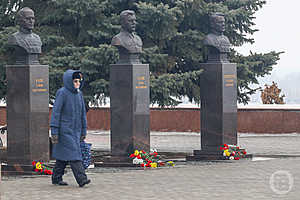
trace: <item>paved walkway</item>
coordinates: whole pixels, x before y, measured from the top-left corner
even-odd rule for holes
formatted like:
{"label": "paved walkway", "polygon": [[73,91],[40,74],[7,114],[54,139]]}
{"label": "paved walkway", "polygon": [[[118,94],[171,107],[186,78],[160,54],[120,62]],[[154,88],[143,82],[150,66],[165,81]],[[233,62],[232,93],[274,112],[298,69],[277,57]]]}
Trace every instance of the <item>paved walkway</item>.
{"label": "paved walkway", "polygon": [[[184,200],[233,199],[231,200],[239,199],[243,200],[252,199],[285,199],[298,200],[300,195],[300,157],[290,158],[266,158],[254,157],[254,159],[248,159],[237,161],[199,162],[185,162],[179,163],[173,168],[167,168],[139,170],[131,168],[94,168],[87,171],[89,177],[93,182],[86,187],[82,188],[78,187],[69,169],[64,178],[71,185],[64,187],[54,186],[50,184],[50,176],[20,177],[2,177],[1,188],[1,200],[17,200],[21,199],[44,200],[72,200],[76,199],[99,200],[120,200],[142,200],[155,199],[166,200],[173,199]],[[239,140],[240,145],[246,148],[249,152],[254,154],[275,155],[300,155],[300,151],[298,147],[300,143],[300,135],[294,134],[290,135],[270,136],[240,135]],[[199,134],[195,133],[184,134],[172,133],[151,133],[151,144],[152,148],[156,148],[160,151],[191,152],[194,148],[198,149],[200,142]],[[93,142],[94,148],[102,150],[109,150],[109,134],[106,132],[90,132],[86,141]]]}
{"label": "paved walkway", "polygon": [[[246,148],[249,153],[263,155],[261,154],[270,155],[300,155],[300,134],[239,134],[238,140],[238,144],[242,147]],[[201,149],[200,133],[187,133],[165,132],[151,132],[151,148],[155,148],[160,152],[181,152],[192,153],[196,149]],[[87,137],[86,141],[92,143],[94,149],[105,151],[110,151],[110,135],[108,131],[90,131]]]}

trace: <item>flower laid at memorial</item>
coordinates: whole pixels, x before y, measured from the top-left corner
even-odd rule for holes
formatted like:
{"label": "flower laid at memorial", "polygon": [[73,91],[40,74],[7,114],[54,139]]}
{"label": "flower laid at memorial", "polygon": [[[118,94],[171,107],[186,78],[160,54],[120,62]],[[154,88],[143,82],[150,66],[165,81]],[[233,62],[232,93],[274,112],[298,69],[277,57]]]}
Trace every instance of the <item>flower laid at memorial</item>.
{"label": "flower laid at memorial", "polygon": [[160,160],[161,158],[160,154],[159,156],[156,150],[151,150],[150,153],[148,153],[143,150],[135,150],[135,152],[129,156],[132,160],[133,164],[139,165],[140,167],[151,168],[155,168],[163,166],[175,166],[174,162],[172,161],[164,162]]}
{"label": "flower laid at memorial", "polygon": [[243,148],[242,150],[239,146],[233,145],[223,144],[220,148],[220,150],[223,150],[223,155],[224,155],[226,159],[233,160],[238,160],[244,157],[247,153]]}
{"label": "flower laid at memorial", "polygon": [[47,167],[43,162],[38,161],[34,161],[32,162],[33,170],[33,171],[41,173],[43,175],[52,175],[52,170]]}

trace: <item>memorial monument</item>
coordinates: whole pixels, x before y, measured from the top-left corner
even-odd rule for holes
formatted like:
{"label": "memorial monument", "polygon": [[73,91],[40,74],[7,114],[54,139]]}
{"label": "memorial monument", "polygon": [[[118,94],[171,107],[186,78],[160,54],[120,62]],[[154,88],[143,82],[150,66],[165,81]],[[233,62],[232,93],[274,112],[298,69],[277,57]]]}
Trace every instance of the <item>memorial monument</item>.
{"label": "memorial monument", "polygon": [[223,151],[220,150],[220,146],[225,143],[228,144],[237,144],[237,79],[236,64],[229,62],[227,57],[230,52],[230,43],[227,37],[223,34],[225,30],[225,19],[223,13],[215,13],[210,16],[210,21],[211,33],[206,36],[203,42],[208,51],[207,62],[201,65],[204,71],[200,81],[201,101],[201,150],[194,150],[194,156],[187,157],[187,160],[214,160],[223,159]]}
{"label": "memorial monument", "polygon": [[135,34],[136,22],[135,12],[130,10],[121,11],[120,17],[121,27],[121,32],[113,37],[111,44],[119,49],[119,61],[115,64],[110,65],[110,99],[111,121],[111,150],[112,156],[122,161],[123,157],[125,162],[128,155],[136,149],[148,151],[150,150],[150,130],[149,126],[150,120],[150,115],[149,106],[150,102],[149,81],[149,64],[141,64],[139,57],[142,51],[142,41],[139,36]]}
{"label": "memorial monument", "polygon": [[9,171],[14,171],[17,173],[22,173],[32,168],[30,163],[34,160],[49,161],[49,134],[48,129],[49,107],[49,86],[48,82],[49,72],[47,65],[40,65],[38,58],[41,53],[41,49],[42,43],[39,36],[32,32],[35,21],[34,11],[27,7],[18,10],[16,17],[17,24],[19,25],[19,31],[11,35],[8,42],[14,49],[15,64],[6,66],[7,84],[7,133],[7,144],[8,148],[7,156],[8,164],[4,170]]}

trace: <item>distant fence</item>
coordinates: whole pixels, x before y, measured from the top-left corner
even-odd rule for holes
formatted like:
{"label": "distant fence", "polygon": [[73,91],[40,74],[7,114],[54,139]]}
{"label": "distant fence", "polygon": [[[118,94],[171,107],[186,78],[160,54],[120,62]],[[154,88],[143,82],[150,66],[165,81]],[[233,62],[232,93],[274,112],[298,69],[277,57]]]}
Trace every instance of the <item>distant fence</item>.
{"label": "distant fence", "polygon": [[[300,108],[265,106],[259,107],[246,107],[238,109],[238,132],[243,133],[300,133]],[[151,108],[150,113],[150,125],[151,131],[174,132],[200,132],[200,108]],[[110,108],[91,108],[87,114],[88,122],[88,130],[110,130]],[[6,122],[6,107],[0,107],[0,125],[4,125]]]}

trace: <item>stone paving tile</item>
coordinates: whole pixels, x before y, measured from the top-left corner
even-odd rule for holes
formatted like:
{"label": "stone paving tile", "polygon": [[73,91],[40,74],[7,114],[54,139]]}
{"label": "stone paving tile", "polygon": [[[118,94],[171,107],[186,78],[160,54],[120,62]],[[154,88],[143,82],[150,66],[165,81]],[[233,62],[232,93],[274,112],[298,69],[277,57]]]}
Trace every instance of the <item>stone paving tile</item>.
{"label": "stone paving tile", "polygon": [[[238,142],[240,146],[246,148],[247,151],[252,154],[267,154],[271,155],[282,154],[295,154],[300,155],[300,148],[298,148],[300,141],[300,134],[294,134],[290,135],[278,134],[277,136],[271,135],[272,136],[262,135],[253,135],[247,136],[247,134],[243,134],[242,136],[238,138]],[[196,149],[201,149],[201,141],[199,133],[173,133],[151,132],[151,141],[150,139],[151,148],[154,148],[161,152],[187,152],[192,153]],[[99,132],[90,132],[87,137],[86,141],[92,143],[94,148],[109,151],[110,147],[110,136],[108,132],[103,132],[99,134]]]}
{"label": "stone paving tile", "polygon": [[[127,200],[167,199],[184,200],[195,199],[199,200],[216,199],[240,199],[244,200],[253,199],[259,199],[263,200],[278,199],[298,200],[300,195],[300,158],[281,159],[259,160],[255,161],[248,159],[237,161],[199,162],[191,162],[179,164],[174,168],[166,168],[150,170],[138,170],[123,168],[96,168],[88,170],[88,176],[93,182],[85,188],[79,188],[74,179],[70,171],[65,175],[65,179],[70,185],[66,187],[60,187],[51,185],[49,176],[25,178],[2,177],[1,188],[1,200],[30,200],[28,199],[37,200],[60,200],[87,199],[91,200],[95,199],[112,200],[116,199]],[[299,154],[300,134],[286,136],[282,135],[272,136],[242,135],[239,139],[239,144],[247,149],[249,153],[270,155],[277,154],[286,154],[295,155]],[[179,152],[192,152],[192,150],[200,148],[200,134],[196,133],[154,133],[151,133],[151,147],[156,148],[160,151]],[[110,137],[108,133],[89,132],[87,139],[88,142],[92,142],[94,147],[108,151]],[[282,191],[288,189],[289,181],[292,177],[293,182],[292,189],[286,194],[278,194]],[[275,185],[277,190],[273,191],[271,185]],[[286,178],[286,173],[290,174],[290,179]],[[272,180],[270,185],[270,177],[275,177]],[[279,174],[283,171],[285,174]]]}
{"label": "stone paving tile", "polygon": [[[56,199],[70,200],[77,199],[87,199],[91,200],[96,199],[112,200],[117,199],[127,200],[170,199],[181,200],[234,199],[259,199],[263,200],[278,199],[288,199],[295,200],[299,199],[300,191],[300,158],[292,159],[277,159],[255,162],[250,160],[211,162],[191,162],[184,165],[179,165],[173,168],[167,168],[147,170],[107,169],[98,168],[89,170],[88,175],[93,182],[85,188],[79,188],[76,184],[71,172],[66,175],[65,180],[71,185],[64,187],[54,186],[50,184],[50,177],[22,178],[3,178],[2,183],[2,193],[1,200],[32,199],[32,200],[41,199],[45,200]],[[294,181],[291,191],[286,194],[277,194],[272,189],[270,185],[270,177],[280,170],[284,170],[290,173]],[[287,182],[282,182],[283,187]]]}

